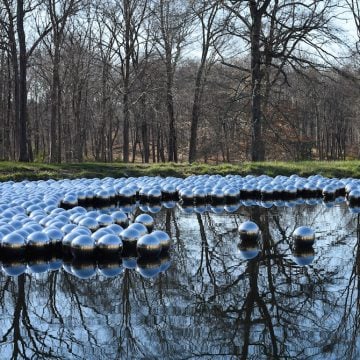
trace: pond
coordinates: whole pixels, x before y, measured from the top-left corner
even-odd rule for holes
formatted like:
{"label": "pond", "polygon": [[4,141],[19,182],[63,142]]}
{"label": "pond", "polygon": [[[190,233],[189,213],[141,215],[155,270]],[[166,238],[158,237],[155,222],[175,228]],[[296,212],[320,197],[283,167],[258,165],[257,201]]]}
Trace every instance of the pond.
{"label": "pond", "polygon": [[[141,264],[131,254],[120,261],[108,261],[104,258],[72,260],[44,256],[37,259],[11,260],[4,258],[0,275],[0,350],[2,358],[140,359],[259,359],[266,358],[307,359],[359,359],[360,287],[359,216],[351,212],[343,200],[327,206],[320,200],[291,204],[285,202],[269,203],[264,206],[244,202],[234,207],[193,208],[165,207],[152,215],[156,229],[167,231],[173,242],[170,253]],[[248,249],[240,246],[238,227],[245,220],[253,220],[262,231],[260,241]],[[313,247],[298,250],[291,239],[294,229],[303,225],[309,226],[315,231],[316,239]],[[23,266],[27,270],[17,276],[8,276],[9,268]],[[131,207],[136,214],[155,209]]]}

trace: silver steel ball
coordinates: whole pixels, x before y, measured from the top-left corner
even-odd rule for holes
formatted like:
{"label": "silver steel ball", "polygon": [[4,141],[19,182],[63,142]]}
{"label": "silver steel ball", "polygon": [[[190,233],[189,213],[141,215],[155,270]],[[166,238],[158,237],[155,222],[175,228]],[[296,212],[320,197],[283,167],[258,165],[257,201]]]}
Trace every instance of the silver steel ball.
{"label": "silver steel ball", "polygon": [[18,233],[13,232],[6,235],[2,238],[1,245],[4,250],[18,251],[23,250],[25,249],[26,243],[25,238],[21,235]]}
{"label": "silver steel ball", "polygon": [[71,242],[71,250],[74,256],[79,256],[94,252],[95,248],[95,243],[94,239],[92,239],[90,235],[78,235],[78,236],[74,238]]}
{"label": "silver steel ball", "polygon": [[99,250],[103,252],[117,252],[121,253],[122,249],[123,249],[123,245],[122,241],[120,237],[114,234],[106,234],[101,237],[97,240],[96,245]]}
{"label": "silver steel ball", "polygon": [[135,219],[135,223],[139,223],[144,225],[149,233],[153,230],[154,226],[154,220],[150,215],[146,214],[139,214]]}
{"label": "silver steel ball", "polygon": [[164,231],[160,230],[156,230],[151,233],[151,234],[155,236],[159,239],[162,251],[169,251],[170,248],[172,243],[170,236]]}
{"label": "silver steel ball", "polygon": [[138,241],[136,246],[139,256],[144,257],[158,257],[160,254],[162,248],[161,245],[160,241],[158,237],[152,234],[148,234],[140,237]]}
{"label": "silver steel ball", "polygon": [[301,242],[303,244],[311,245],[314,243],[315,239],[315,234],[314,230],[309,227],[305,226],[302,226],[295,229],[292,236],[293,236],[294,241],[299,242]]}
{"label": "silver steel ball", "polygon": [[123,242],[124,246],[127,245],[135,245],[137,242],[140,236],[141,236],[138,230],[134,228],[129,228],[131,227],[127,228],[120,233],[120,237]]}
{"label": "silver steel ball", "polygon": [[241,239],[256,239],[259,237],[260,231],[260,230],[257,224],[251,221],[246,221],[241,224],[240,225],[238,229],[240,236]]}

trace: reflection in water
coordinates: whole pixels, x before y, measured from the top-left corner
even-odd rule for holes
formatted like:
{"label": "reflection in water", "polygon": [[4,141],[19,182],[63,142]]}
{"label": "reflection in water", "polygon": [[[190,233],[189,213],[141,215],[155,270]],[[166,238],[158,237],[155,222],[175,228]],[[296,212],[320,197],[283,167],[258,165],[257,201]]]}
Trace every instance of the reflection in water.
{"label": "reflection in water", "polygon": [[[342,203],[329,208],[319,204],[314,206],[306,204],[290,207],[241,207],[237,210],[215,213],[204,212],[200,209],[188,211],[170,207],[153,214],[156,226],[170,234],[174,243],[170,259],[165,255],[151,262],[136,258],[131,252],[116,260],[97,259],[77,261],[57,258],[2,260],[0,296],[1,311],[0,324],[0,349],[3,358],[76,358],[101,359],[138,358],[204,358],[279,358],[356,359],[359,354],[359,336],[360,300],[358,292],[360,267],[359,243],[360,239],[358,215],[351,214]],[[313,248],[293,243],[292,235],[295,229],[303,224],[315,229],[316,240]],[[261,237],[254,242],[241,241],[238,230],[239,225],[247,220],[255,221],[261,231]]]}

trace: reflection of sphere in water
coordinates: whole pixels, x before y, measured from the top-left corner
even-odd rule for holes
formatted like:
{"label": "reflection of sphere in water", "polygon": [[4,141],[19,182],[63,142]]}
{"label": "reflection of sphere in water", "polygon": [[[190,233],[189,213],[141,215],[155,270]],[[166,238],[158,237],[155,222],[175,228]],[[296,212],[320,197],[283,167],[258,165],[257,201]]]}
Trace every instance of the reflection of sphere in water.
{"label": "reflection of sphere in water", "polygon": [[228,204],[224,206],[224,210],[229,213],[231,213],[235,212],[239,209],[241,204],[239,203],[234,204],[230,205]]}
{"label": "reflection of sphere in water", "polygon": [[122,241],[120,237],[114,234],[108,234],[104,235],[98,239],[96,244],[98,249],[103,252],[121,252],[123,247],[123,245]]}
{"label": "reflection of sphere in water", "polygon": [[71,273],[77,277],[81,279],[87,279],[95,275],[96,273],[96,266],[94,262],[92,261],[78,261],[74,260],[71,264]]}
{"label": "reflection of sphere in water", "polygon": [[60,258],[53,257],[55,258],[51,258],[49,262],[49,270],[55,271],[60,269],[61,268],[63,264],[63,260]]}
{"label": "reflection of sphere in water", "polygon": [[37,274],[42,273],[44,273],[48,271],[50,267],[49,264],[48,260],[43,258],[36,258],[29,260],[27,267],[31,273]]}
{"label": "reflection of sphere in water", "polygon": [[152,232],[152,235],[156,236],[159,239],[162,251],[167,251],[170,249],[171,245],[171,239],[168,234],[164,231],[160,230],[156,230]]}
{"label": "reflection of sphere in water", "polygon": [[135,223],[139,223],[144,225],[149,233],[153,230],[154,226],[154,220],[151,215],[145,214],[139,214],[135,219]]}
{"label": "reflection of sphere in water", "polygon": [[151,234],[147,234],[140,237],[137,243],[137,251],[139,255],[139,256],[146,257],[158,257],[161,251],[161,244],[159,238],[156,236]]}
{"label": "reflection of sphere in water", "polygon": [[18,276],[24,273],[26,269],[26,265],[24,261],[20,259],[15,259],[12,261],[3,261],[2,268],[6,275],[11,276]]}
{"label": "reflection of sphere in water", "polygon": [[123,267],[126,269],[128,269],[132,270],[136,268],[137,260],[136,256],[127,256],[122,258]]}
{"label": "reflection of sphere in water", "polygon": [[155,259],[143,258],[141,257],[137,259],[136,268],[137,272],[138,272],[145,278],[153,278],[157,276],[160,273],[161,263],[159,259]]}
{"label": "reflection of sphere in water", "polygon": [[252,259],[256,257],[260,251],[257,240],[256,236],[255,238],[249,238],[243,239],[239,245],[238,246],[241,255],[243,259],[248,260]]}
{"label": "reflection of sphere in water", "polygon": [[295,263],[301,266],[305,266],[311,264],[313,261],[315,256],[315,252],[312,246],[295,246],[295,247],[292,254],[293,255],[293,259]]}
{"label": "reflection of sphere in water", "polygon": [[240,237],[242,240],[247,239],[254,239],[258,238],[259,234],[260,234],[260,230],[257,224],[251,221],[246,221],[242,223],[241,223],[238,229],[240,236]]}
{"label": "reflection of sphere in water", "polygon": [[301,226],[301,227],[296,228],[294,232],[293,233],[293,237],[294,241],[304,243],[302,244],[306,243],[307,245],[311,245],[314,243],[315,237],[315,232],[309,227],[305,226]]}
{"label": "reflection of sphere in water", "polygon": [[116,260],[118,261],[108,261],[110,262],[103,261],[98,263],[98,270],[100,274],[106,277],[115,277],[119,275],[123,272],[123,269],[121,260]]}
{"label": "reflection of sphere in water", "polygon": [[159,260],[160,258],[160,272],[164,272],[168,270],[170,268],[171,264],[171,259],[168,253],[163,253],[165,254],[161,254]]}

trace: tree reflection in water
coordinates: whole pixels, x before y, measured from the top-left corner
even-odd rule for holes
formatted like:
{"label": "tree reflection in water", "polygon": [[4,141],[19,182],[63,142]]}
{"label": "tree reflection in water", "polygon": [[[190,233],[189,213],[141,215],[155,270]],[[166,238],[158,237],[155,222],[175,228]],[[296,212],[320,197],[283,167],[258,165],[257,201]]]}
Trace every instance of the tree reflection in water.
{"label": "tree reflection in water", "polygon": [[[165,209],[154,216],[158,228],[170,233],[174,242],[171,267],[167,258],[151,265],[163,270],[154,278],[145,278],[125,263],[119,265],[118,276],[106,278],[100,270],[95,273],[96,264],[87,262],[86,274],[95,274],[87,279],[79,279],[69,272],[82,264],[64,264],[64,269],[34,274],[29,271],[17,277],[8,277],[4,272],[0,275],[1,287],[0,349],[2,358],[98,358],[107,359],[130,358],[283,358],[290,359],[317,358],[356,359],[359,355],[360,298],[359,293],[360,252],[359,248],[360,232],[359,219],[342,205],[327,209],[321,205],[305,206],[290,208],[282,207],[266,209],[259,207],[242,207],[234,214],[193,213],[185,216],[179,209]],[[313,226],[317,235],[314,261],[308,266],[298,266],[294,261],[291,233],[299,225]],[[240,223],[249,219],[257,223],[262,233],[258,254],[253,259],[244,260],[238,247],[240,241],[237,228]]]}

